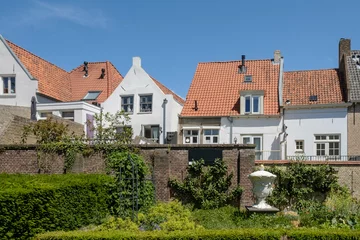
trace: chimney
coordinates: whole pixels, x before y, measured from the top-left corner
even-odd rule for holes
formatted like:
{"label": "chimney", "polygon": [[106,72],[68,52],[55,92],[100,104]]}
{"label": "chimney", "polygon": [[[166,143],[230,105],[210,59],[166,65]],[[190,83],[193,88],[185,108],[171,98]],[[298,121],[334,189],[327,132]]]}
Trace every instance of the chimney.
{"label": "chimney", "polygon": [[84,66],[83,71],[85,71],[84,77],[87,77],[88,75],[88,62],[86,61],[84,61]]}
{"label": "chimney", "polygon": [[344,68],[345,61],[345,57],[350,55],[351,47],[351,41],[352,40],[348,39],[341,38],[339,42],[339,66],[340,72],[343,72]]}
{"label": "chimney", "polygon": [[102,68],[101,71],[100,79],[104,79],[105,75],[105,68]]}
{"label": "chimney", "polygon": [[245,55],[242,55],[242,64],[237,68],[239,68],[238,71],[240,73],[246,73],[246,69],[247,71],[245,64]]}
{"label": "chimney", "polygon": [[133,66],[141,67],[141,58],[139,57],[133,57]]}
{"label": "chimney", "polygon": [[275,50],[274,53],[274,62],[275,64],[279,64],[281,59],[281,54],[280,50]]}

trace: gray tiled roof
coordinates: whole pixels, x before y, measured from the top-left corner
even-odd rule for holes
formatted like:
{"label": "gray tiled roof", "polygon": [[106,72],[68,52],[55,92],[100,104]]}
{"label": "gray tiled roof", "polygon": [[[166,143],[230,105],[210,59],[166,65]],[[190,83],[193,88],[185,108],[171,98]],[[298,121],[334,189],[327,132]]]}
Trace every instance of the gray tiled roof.
{"label": "gray tiled roof", "polygon": [[357,68],[356,63],[353,59],[352,61],[352,55],[360,55],[360,50],[352,50],[350,56],[346,56],[347,66],[347,71],[349,75],[348,80],[349,78],[349,83],[348,90],[349,88],[348,95],[349,101],[356,101],[354,102],[360,101],[360,69]]}

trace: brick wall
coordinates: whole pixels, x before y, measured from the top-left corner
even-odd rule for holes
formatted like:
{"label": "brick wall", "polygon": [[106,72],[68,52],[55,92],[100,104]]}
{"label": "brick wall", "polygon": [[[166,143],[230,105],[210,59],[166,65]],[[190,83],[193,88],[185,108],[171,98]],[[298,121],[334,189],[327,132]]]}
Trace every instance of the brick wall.
{"label": "brick wall", "polygon": [[[139,149],[142,156],[151,169],[152,179],[155,185],[156,196],[157,200],[166,201],[170,200],[171,196],[170,188],[168,186],[168,182],[170,178],[175,178],[180,180],[184,179],[187,173],[188,159],[188,150],[194,148],[221,148],[223,152],[223,159],[228,166],[228,172],[233,173],[232,186],[240,185],[245,189],[241,201],[241,206],[253,204],[251,186],[250,180],[246,177],[253,171],[255,155],[253,146],[233,145],[134,145]],[[0,172],[13,173],[28,173],[32,174],[41,173],[51,173],[60,174],[64,172],[64,157],[61,155],[48,155],[42,156],[38,161],[36,150],[36,145],[22,145],[16,146],[4,145],[0,145]],[[105,172],[105,163],[104,158],[101,153],[98,153],[86,158],[79,154],[70,172],[78,173],[82,172],[87,173],[101,173]]]}
{"label": "brick wall", "polygon": [[[322,164],[328,164],[335,168],[337,172],[339,184],[348,187],[354,197],[360,198],[360,161],[331,161],[327,162],[321,161],[305,161],[306,164],[311,164],[315,165]],[[255,161],[256,165],[264,164],[265,165],[274,165],[284,167],[291,162],[285,160],[283,161]]]}
{"label": "brick wall", "polygon": [[348,138],[347,142],[348,146],[348,155],[359,155],[360,157],[360,104],[354,104],[354,105],[348,108],[348,129],[347,134],[348,132]]}

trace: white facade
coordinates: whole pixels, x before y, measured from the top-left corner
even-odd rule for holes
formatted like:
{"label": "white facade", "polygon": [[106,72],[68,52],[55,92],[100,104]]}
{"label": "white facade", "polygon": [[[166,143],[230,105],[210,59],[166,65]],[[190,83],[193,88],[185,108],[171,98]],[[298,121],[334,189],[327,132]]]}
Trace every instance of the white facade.
{"label": "white facade", "polygon": [[[286,141],[287,156],[301,155],[308,156],[314,156],[314,160],[324,160],[318,156],[323,155],[322,157],[330,155],[347,155],[347,108],[344,103],[344,107],[332,107],[320,108],[320,105],[316,108],[296,109],[285,109],[284,118],[284,124],[285,122],[287,136]],[[331,157],[327,159],[331,161]]]}
{"label": "white facade", "polygon": [[[280,138],[280,134],[282,129],[282,122],[280,116],[277,117],[246,117],[234,118],[232,124],[227,117],[221,118],[221,128],[220,135],[221,143],[235,143],[235,139],[237,143],[250,144],[256,144],[256,160],[281,160]],[[230,134],[232,137],[232,141],[230,141]]]}
{"label": "white facade", "polygon": [[0,105],[20,106],[27,107],[31,107],[31,98],[36,95],[38,87],[38,82],[26,69],[7,44],[5,39],[0,35]]}
{"label": "white facade", "polygon": [[[128,112],[131,119],[130,124],[133,130],[134,136],[141,136],[154,139],[160,143],[164,143],[164,113],[164,99],[167,99],[165,118],[165,132],[173,132],[177,131],[178,125],[178,116],[182,109],[182,105],[175,100],[172,94],[164,94],[162,91],[145,71],[141,66],[141,59],[138,57],[134,57],[132,66],[120,84],[102,105],[104,113],[109,112],[113,114],[122,110],[122,101],[124,101],[126,97],[132,98],[132,103],[129,102],[129,108],[132,110]],[[142,97],[146,97],[151,95],[151,110],[144,111],[140,104]]]}
{"label": "white facade", "polygon": [[69,102],[49,103],[37,104],[37,118],[38,120],[47,118],[47,114],[50,114],[70,120],[84,125],[84,132],[87,133],[87,120],[89,120],[89,116],[95,116],[95,114],[100,114],[101,109],[98,107],[91,104],[84,102],[81,101],[77,102]]}

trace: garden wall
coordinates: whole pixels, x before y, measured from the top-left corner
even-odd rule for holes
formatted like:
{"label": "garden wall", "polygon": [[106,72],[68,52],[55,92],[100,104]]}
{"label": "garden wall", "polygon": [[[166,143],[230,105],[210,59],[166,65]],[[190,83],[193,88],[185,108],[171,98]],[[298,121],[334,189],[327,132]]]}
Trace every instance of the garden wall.
{"label": "garden wall", "polygon": [[[198,150],[199,152],[216,149],[222,152],[222,158],[226,163],[228,167],[228,171],[234,173],[233,182],[233,186],[239,185],[244,188],[241,205],[249,205],[253,202],[252,198],[251,183],[247,177],[253,170],[254,166],[254,145],[233,145],[227,144],[225,145],[132,145],[140,150],[141,154],[152,170],[152,180],[155,186],[157,200],[168,201],[171,197],[171,193],[167,183],[170,178],[184,179],[186,175],[186,169],[189,163],[189,151]],[[35,174],[40,173],[59,174],[64,173],[64,157],[61,155],[49,154],[45,157],[40,158],[45,160],[38,161],[36,149],[36,145],[0,145],[0,173],[22,173]],[[88,157],[83,157],[79,153],[71,170],[67,170],[67,172],[82,173],[104,173],[106,169],[104,158],[99,152]]]}
{"label": "garden wall", "polygon": [[[319,165],[320,164],[328,164],[333,167],[334,167],[337,172],[338,178],[340,184],[348,187],[353,196],[360,199],[360,161],[326,161],[328,162],[320,161],[304,161],[305,164]],[[280,166],[284,167],[290,163],[290,161],[267,161],[255,161],[256,165],[264,164],[266,166],[273,165]]]}

